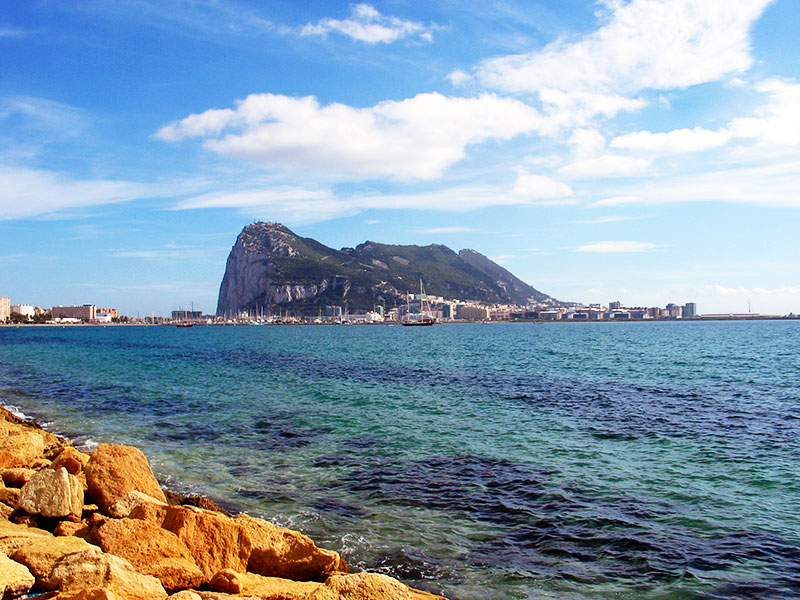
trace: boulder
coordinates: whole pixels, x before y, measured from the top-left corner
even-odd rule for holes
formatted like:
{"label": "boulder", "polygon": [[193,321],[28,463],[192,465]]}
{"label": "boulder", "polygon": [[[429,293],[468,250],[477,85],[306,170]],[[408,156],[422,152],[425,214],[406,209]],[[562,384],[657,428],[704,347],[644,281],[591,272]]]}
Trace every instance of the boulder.
{"label": "boulder", "polygon": [[46,469],[35,474],[22,488],[18,507],[28,513],[48,517],[64,517],[71,516],[80,518],[83,507],[83,488],[77,478],[62,467],[58,470]]}
{"label": "boulder", "polygon": [[10,559],[3,554],[0,554],[0,599],[4,599],[14,598],[26,594],[31,588],[36,580],[26,567]]}
{"label": "boulder", "polygon": [[193,507],[173,506],[167,508],[162,526],[175,534],[185,543],[196,563],[204,573],[205,577],[209,579],[220,570],[229,568],[239,572],[246,572],[251,549],[250,541],[243,527],[233,519],[220,514]]}
{"label": "boulder", "polygon": [[9,520],[15,510],[12,507],[2,503],[0,503],[0,519],[5,520]]}
{"label": "boulder", "polygon": [[132,491],[139,491],[162,502],[167,501],[143,453],[135,447],[121,445],[100,444],[84,468],[86,476],[89,495],[105,512],[125,495]]}
{"label": "boulder", "polygon": [[128,560],[139,572],[157,577],[168,592],[199,586],[207,580],[196,564],[185,544],[173,533],[147,521],[132,519],[110,519],[94,531],[93,538],[104,551]]}
{"label": "boulder", "polygon": [[0,520],[0,554],[10,555],[23,546],[39,541],[43,538],[48,538],[52,537],[50,533],[40,529],[32,528]]}
{"label": "boulder", "polygon": [[137,490],[128,493],[115,502],[113,505],[108,508],[108,514],[113,517],[120,518],[124,518],[129,516],[133,510],[142,504],[154,504],[166,508],[167,504],[158,499]]}
{"label": "boulder", "polygon": [[298,532],[274,525],[264,520],[241,514],[235,519],[244,529],[252,547],[247,567],[248,571],[265,576],[286,578],[301,581],[315,580],[323,581],[334,572],[349,572],[347,565],[337,552],[318,548],[311,539]]}
{"label": "boulder", "polygon": [[172,594],[168,598],[168,600],[202,600],[202,598],[197,592],[189,590],[183,590]]}
{"label": "boulder", "polygon": [[[389,576],[373,573],[359,573],[355,574],[336,574],[329,577],[324,584],[326,589],[335,592],[341,600],[413,600],[410,589],[405,585]],[[328,596],[323,593],[315,595],[311,594],[307,600],[327,600]]]}
{"label": "boulder", "polygon": [[52,468],[56,469],[62,467],[66,468],[69,473],[75,475],[81,472],[90,459],[90,455],[81,452],[71,446],[67,446],[60,451],[55,457],[52,463]]}
{"label": "boulder", "polygon": [[304,600],[323,585],[315,582],[298,582],[286,579],[271,577],[266,577],[250,573],[240,573],[227,568],[219,572],[210,580],[209,587],[214,591],[240,595],[253,596],[265,599],[296,600]]}
{"label": "boulder", "polygon": [[128,515],[131,518],[143,520],[151,522],[161,526],[166,516],[168,506],[162,503],[146,501],[142,500],[132,507]]}
{"label": "boulder", "polygon": [[59,589],[59,599],[64,598],[91,600],[113,599],[122,600],[163,600],[167,595],[159,580],[153,577],[136,572],[132,565],[124,559],[102,552],[98,549],[94,548],[82,552],[67,555],[55,564],[49,580]]}
{"label": "boulder", "polygon": [[87,550],[92,547],[84,540],[76,537],[47,537],[21,547],[12,554],[11,558],[21,564],[25,565],[36,579],[35,589],[39,591],[54,589],[50,581],[50,575],[56,563],[66,555]]}
{"label": "boulder", "polygon": [[35,474],[34,470],[26,468],[8,468],[0,470],[0,474],[6,486],[20,488],[29,481],[31,477]]}
{"label": "boulder", "polygon": [[79,522],[65,521],[60,521],[53,530],[53,534],[56,536],[73,536],[86,539],[90,532],[90,528],[86,519]]}
{"label": "boulder", "polygon": [[10,506],[15,507],[19,501],[20,495],[20,490],[16,488],[2,488],[0,491],[0,502],[1,502]]}
{"label": "boulder", "polygon": [[16,429],[10,430],[6,428],[0,427],[0,469],[27,467],[37,460],[42,458],[45,448],[44,439],[40,431],[34,430]]}

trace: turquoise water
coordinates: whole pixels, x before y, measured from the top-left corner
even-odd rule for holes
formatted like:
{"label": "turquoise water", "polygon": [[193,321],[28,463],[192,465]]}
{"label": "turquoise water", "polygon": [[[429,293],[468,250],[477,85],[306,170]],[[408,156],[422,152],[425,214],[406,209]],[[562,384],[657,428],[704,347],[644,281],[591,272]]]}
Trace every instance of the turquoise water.
{"label": "turquoise water", "polygon": [[442,325],[430,328],[375,326],[0,328],[0,399],[88,447],[100,440],[134,444],[146,451],[160,479],[179,491],[198,493],[303,531],[323,545],[341,551],[352,565],[392,574],[415,586],[459,598],[790,598],[800,594],[800,321],[734,322]]}

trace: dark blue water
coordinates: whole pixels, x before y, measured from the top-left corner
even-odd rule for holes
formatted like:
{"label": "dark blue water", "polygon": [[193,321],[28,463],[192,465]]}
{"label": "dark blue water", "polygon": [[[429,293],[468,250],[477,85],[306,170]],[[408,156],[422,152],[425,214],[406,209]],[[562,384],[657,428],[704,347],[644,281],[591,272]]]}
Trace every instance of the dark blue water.
{"label": "dark blue water", "polygon": [[101,440],[135,444],[148,454],[160,479],[178,490],[205,494],[234,509],[242,509],[305,532],[324,545],[342,552],[351,564],[392,574],[416,586],[459,598],[800,598],[800,321],[733,322],[444,325],[431,328],[363,327],[145,327],[0,328],[0,399],[88,446]]}

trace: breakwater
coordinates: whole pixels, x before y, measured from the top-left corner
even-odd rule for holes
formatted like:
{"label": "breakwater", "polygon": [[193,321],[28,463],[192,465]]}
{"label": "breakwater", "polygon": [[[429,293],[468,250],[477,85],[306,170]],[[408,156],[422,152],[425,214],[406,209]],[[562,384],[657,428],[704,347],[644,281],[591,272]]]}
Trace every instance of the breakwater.
{"label": "breakwater", "polygon": [[797,595],[798,503],[798,322],[588,323],[576,328],[545,324],[454,325],[440,328],[305,327],[4,329],[0,334],[4,362],[0,368],[0,396],[89,449],[98,441],[133,444],[146,452],[158,477],[179,492],[209,496],[231,511],[244,510],[309,534],[320,546],[337,551],[352,566],[389,574],[413,585],[463,599],[562,597],[789,598]]}

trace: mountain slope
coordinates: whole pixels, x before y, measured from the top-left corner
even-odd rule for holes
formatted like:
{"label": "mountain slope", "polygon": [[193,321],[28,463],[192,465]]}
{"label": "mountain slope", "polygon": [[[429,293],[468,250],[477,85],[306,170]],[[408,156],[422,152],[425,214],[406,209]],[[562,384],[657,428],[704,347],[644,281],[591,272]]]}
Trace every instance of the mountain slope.
{"label": "mountain slope", "polygon": [[442,245],[388,245],[368,241],[354,248],[335,250],[312,239],[298,236],[281,224],[260,222],[249,225],[243,229],[229,255],[220,289],[217,314],[226,315],[239,312],[289,308],[310,314],[327,305],[342,305],[347,303],[350,310],[369,309],[380,302],[390,306],[398,302],[402,293],[418,290],[420,278],[429,294],[460,300],[474,300],[486,302],[525,304],[530,299],[541,303],[554,300],[523,282],[509,272],[474,250],[462,250],[459,254]]}

